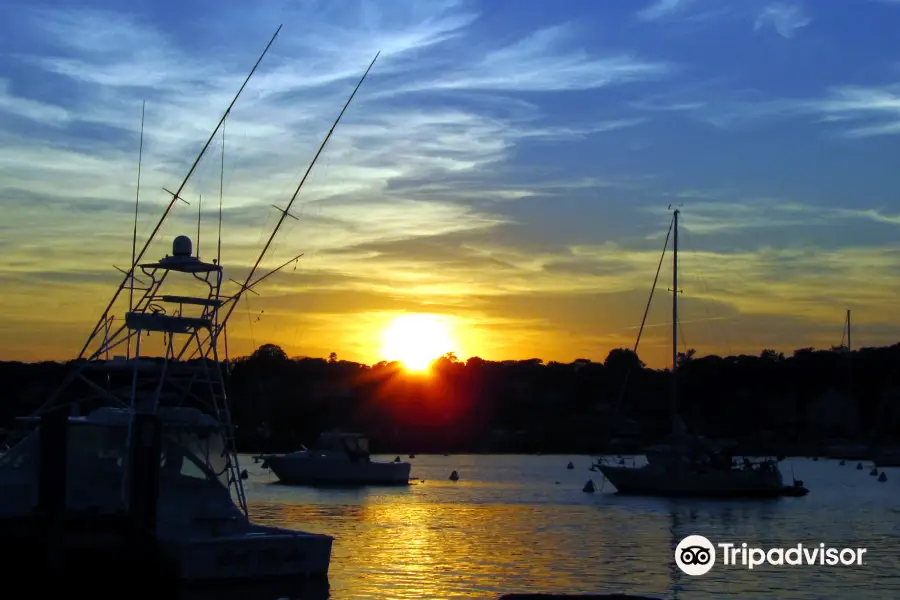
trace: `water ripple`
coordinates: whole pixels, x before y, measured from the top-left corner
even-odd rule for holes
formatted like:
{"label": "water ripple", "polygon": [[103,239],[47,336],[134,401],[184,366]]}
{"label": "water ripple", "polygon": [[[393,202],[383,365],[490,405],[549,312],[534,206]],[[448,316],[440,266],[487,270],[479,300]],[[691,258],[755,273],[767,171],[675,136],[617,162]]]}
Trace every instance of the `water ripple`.
{"label": "water ripple", "polygon": [[[592,476],[600,488],[601,474],[586,471],[590,459],[556,456],[418,456],[412,472],[427,483],[398,489],[324,490],[273,485],[270,476],[254,465],[248,487],[253,518],[260,522],[333,535],[335,539],[330,577],[331,597],[337,600],[379,598],[492,598],[511,592],[600,593],[624,592],[669,598],[707,599],[736,598],[768,599],[788,597],[805,600],[853,595],[860,600],[900,597],[900,525],[896,502],[900,472],[889,471],[889,483],[879,484],[866,473],[831,461],[795,462],[794,467],[813,492],[805,498],[757,502],[674,501],[617,497],[606,487],[601,494],[583,494],[580,487]],[[819,545],[868,548],[865,564],[859,567],[717,567],[703,577],[690,578],[675,567],[672,552],[680,539],[695,532],[715,541],[766,547]],[[459,483],[445,480],[454,468],[461,474]],[[575,460],[577,470],[564,469],[569,459]]]}

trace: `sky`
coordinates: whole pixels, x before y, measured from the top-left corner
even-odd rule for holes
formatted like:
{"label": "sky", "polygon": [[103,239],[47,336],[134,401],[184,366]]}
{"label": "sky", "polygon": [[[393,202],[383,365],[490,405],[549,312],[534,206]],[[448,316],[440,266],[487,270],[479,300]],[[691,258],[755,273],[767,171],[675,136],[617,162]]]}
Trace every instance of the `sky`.
{"label": "sky", "polygon": [[[284,27],[224,124],[224,144],[218,135],[183,193],[146,257],[163,257],[179,233],[197,237],[197,214],[202,212],[199,255],[214,257],[221,175],[225,277],[243,280],[288,200],[341,107],[376,52],[382,52],[307,181],[262,266],[268,270],[297,254],[305,255],[243,300],[229,327],[230,352],[244,355],[262,343],[278,343],[292,356],[328,356],[370,363],[380,360],[380,334],[398,313],[432,313],[450,325],[456,354],[490,359],[603,360],[611,348],[633,346],[672,216],[669,205],[680,208],[679,264],[680,348],[727,355],[841,344],[846,309],[852,309],[854,347],[892,344],[900,340],[896,297],[900,287],[900,168],[900,0],[794,2],[697,0],[331,0],[255,3],[154,0],[78,3],[7,0],[0,13],[0,359],[33,360],[73,358],[98,318],[130,260],[142,109],[145,102],[138,239],[143,244],[178,185],[277,26]],[[668,253],[638,353],[650,366],[665,367],[671,359],[671,261]]]}

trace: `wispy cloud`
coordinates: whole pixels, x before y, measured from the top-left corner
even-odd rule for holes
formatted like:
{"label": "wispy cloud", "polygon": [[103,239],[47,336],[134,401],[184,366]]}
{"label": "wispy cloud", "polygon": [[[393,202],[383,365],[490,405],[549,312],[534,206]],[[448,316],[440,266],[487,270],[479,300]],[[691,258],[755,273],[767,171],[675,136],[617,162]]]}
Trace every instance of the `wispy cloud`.
{"label": "wispy cloud", "polygon": [[[690,201],[689,211],[684,220],[684,227],[695,235],[714,235],[748,230],[788,228],[807,228],[844,223],[854,220],[896,226],[900,226],[900,213],[890,214],[878,209],[831,206],[818,206],[797,202],[787,198],[737,198],[735,193],[726,191],[707,193],[688,191],[672,194],[676,198]],[[662,209],[651,207],[646,211],[663,216]],[[664,237],[664,232],[653,237]]]}
{"label": "wispy cloud", "polygon": [[758,31],[767,27],[772,27],[778,34],[787,39],[793,38],[797,30],[807,26],[812,22],[812,18],[808,16],[800,5],[782,3],[778,2],[764,8],[757,18],[754,24],[754,30]]}
{"label": "wispy cloud", "polygon": [[638,18],[642,20],[649,21],[657,20],[683,11],[690,5],[694,4],[696,0],[657,0],[637,13]]}
{"label": "wispy cloud", "polygon": [[846,138],[866,138],[900,134],[900,83],[876,86],[840,85],[829,88],[820,97],[792,98],[774,98],[755,89],[742,90],[718,85],[705,86],[699,83],[694,89],[675,90],[634,102],[632,106],[640,110],[655,113],[665,112],[686,114],[697,120],[722,129],[727,129],[780,119],[799,119],[821,123],[827,131]]}
{"label": "wispy cloud", "polygon": [[848,137],[867,137],[900,134],[900,84],[881,87],[843,86],[832,89],[826,97],[820,100],[810,101],[805,104],[809,110],[818,112],[828,121],[841,123],[854,122],[863,124],[843,130]]}

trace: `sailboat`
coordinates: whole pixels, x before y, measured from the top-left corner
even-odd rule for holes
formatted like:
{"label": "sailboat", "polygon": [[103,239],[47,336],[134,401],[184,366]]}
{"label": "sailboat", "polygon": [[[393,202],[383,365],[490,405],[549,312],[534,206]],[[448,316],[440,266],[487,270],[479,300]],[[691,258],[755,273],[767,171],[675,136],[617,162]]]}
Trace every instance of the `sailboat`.
{"label": "sailboat", "polygon": [[[226,324],[243,294],[296,260],[296,257],[259,277],[256,272],[311,169],[375,61],[371,63],[329,131],[293,195],[282,214],[244,283],[232,294],[224,292],[225,271],[221,263],[221,199],[219,211],[219,244],[213,258],[204,260],[190,238],[181,234],[173,240],[171,254],[150,262],[143,257],[195,169],[276,36],[277,30],[195,161],[142,249],[137,253],[137,198],[131,266],[100,318],[60,387],[46,400],[40,416],[25,417],[24,421],[40,424],[0,458],[0,513],[4,536],[13,524],[47,515],[47,488],[53,488],[56,515],[64,522],[99,523],[140,514],[157,551],[164,575],[184,584],[268,580],[274,577],[327,579],[333,538],[327,535],[259,525],[251,521],[243,482],[249,475],[239,465],[225,384],[228,369]],[[76,537],[84,548],[95,548],[102,533],[90,524],[92,538]],[[111,313],[122,295],[127,301],[122,318]],[[57,453],[46,452],[56,443]],[[48,472],[53,461],[57,472]]]}
{"label": "sailboat", "polygon": [[655,446],[646,450],[647,464],[640,467],[608,464],[601,460],[595,466],[616,489],[619,494],[670,497],[689,497],[766,498],[804,495],[808,492],[799,481],[790,486],[785,485],[776,460],[751,461],[745,458],[740,464],[734,462],[731,455],[708,441],[688,434],[685,424],[677,413],[678,327],[678,227],[680,211],[676,208],[673,213],[672,226],[673,235],[672,382],[670,415],[672,424],[669,443]]}
{"label": "sailboat", "polygon": [[[882,421],[877,420],[871,431],[871,441],[867,443],[835,444],[828,445],[827,454],[830,458],[850,459],[848,460],[868,459],[872,461],[877,468],[892,467],[900,466],[900,451],[895,447],[884,444],[878,428],[878,423]],[[838,348],[845,353],[848,361],[848,373],[852,379],[852,362],[853,358],[852,349],[851,309],[847,309],[841,343]],[[882,415],[886,409],[887,399],[883,398],[878,409]]]}

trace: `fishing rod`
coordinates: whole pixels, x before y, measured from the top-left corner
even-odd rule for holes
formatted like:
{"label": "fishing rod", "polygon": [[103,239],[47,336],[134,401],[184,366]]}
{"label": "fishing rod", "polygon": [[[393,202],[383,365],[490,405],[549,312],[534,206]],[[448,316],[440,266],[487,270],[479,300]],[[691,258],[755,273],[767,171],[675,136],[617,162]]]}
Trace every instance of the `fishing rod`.
{"label": "fishing rod", "polygon": [[350,104],[371,70],[380,54],[380,50],[375,56],[360,79],[326,135],[293,194],[285,209],[279,209],[282,214],[254,265],[248,274],[242,287],[236,295],[235,303],[230,308],[225,317],[219,325],[219,329],[225,326],[236,305],[244,291],[251,281],[257,269],[267,253],[270,246],[286,217],[290,215],[290,210],[312,170]]}

